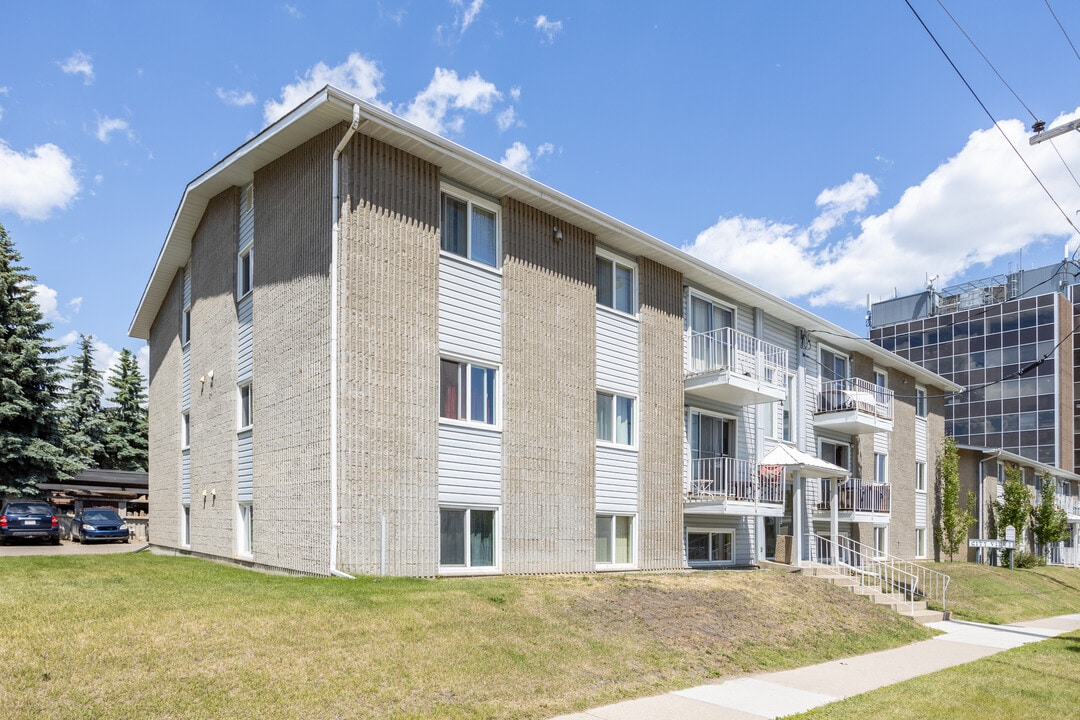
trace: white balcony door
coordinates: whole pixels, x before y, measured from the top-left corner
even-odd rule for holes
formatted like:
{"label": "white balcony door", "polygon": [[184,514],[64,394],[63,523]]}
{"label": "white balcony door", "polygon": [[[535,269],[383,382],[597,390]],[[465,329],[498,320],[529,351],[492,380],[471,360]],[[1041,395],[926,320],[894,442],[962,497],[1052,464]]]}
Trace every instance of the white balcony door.
{"label": "white balcony door", "polygon": [[826,348],[821,348],[821,361],[823,377],[823,381],[845,380],[848,376],[848,359],[844,356],[837,354]]}
{"label": "white balcony door", "polygon": [[691,296],[690,303],[690,327],[691,337],[697,339],[692,342],[694,368],[712,368],[727,365],[720,339],[714,331],[734,327],[734,314],[732,310],[715,304],[701,297]]}

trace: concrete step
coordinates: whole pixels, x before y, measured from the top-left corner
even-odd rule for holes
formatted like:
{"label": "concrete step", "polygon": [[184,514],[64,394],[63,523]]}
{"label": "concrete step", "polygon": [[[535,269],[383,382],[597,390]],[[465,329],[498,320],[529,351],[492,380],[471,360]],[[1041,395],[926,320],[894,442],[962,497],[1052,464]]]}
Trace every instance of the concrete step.
{"label": "concrete step", "polygon": [[835,576],[819,576],[824,580],[835,586],[851,588],[854,589],[858,584],[857,580],[853,578],[845,576],[833,575]]}
{"label": "concrete step", "polygon": [[913,612],[905,611],[900,611],[898,614],[911,618],[921,624],[926,624],[935,622],[939,622],[946,619],[946,614],[940,611],[929,610],[925,609],[918,609]]}

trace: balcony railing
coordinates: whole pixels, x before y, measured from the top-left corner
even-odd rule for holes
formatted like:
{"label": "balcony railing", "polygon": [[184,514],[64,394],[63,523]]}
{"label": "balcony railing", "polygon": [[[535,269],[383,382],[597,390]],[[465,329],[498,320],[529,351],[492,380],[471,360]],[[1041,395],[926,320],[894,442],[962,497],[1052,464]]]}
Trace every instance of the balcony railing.
{"label": "balcony railing", "polygon": [[892,422],[894,393],[888,389],[859,378],[847,378],[823,383],[817,397],[817,413],[829,413],[853,410]]}
{"label": "balcony railing", "polygon": [[726,370],[783,388],[786,384],[786,374],[788,359],[788,350],[731,328],[723,328],[717,330],[693,333],[690,337],[690,354],[687,371],[689,375]]}
{"label": "balcony railing", "polygon": [[1057,494],[1055,497],[1055,506],[1060,509],[1068,515],[1080,515],[1080,502],[1076,497]]}
{"label": "balcony railing", "polygon": [[691,475],[687,501],[707,501],[721,498],[739,501],[783,505],[785,497],[784,469],[780,466],[760,465],[754,462],[730,457],[711,457],[707,458],[696,458],[691,461]]}
{"label": "balcony railing", "polygon": [[[887,483],[864,481],[857,478],[850,478],[840,481],[838,492],[838,512],[891,513],[891,486]],[[827,494],[817,505],[818,510],[827,511],[831,510],[831,498]]]}

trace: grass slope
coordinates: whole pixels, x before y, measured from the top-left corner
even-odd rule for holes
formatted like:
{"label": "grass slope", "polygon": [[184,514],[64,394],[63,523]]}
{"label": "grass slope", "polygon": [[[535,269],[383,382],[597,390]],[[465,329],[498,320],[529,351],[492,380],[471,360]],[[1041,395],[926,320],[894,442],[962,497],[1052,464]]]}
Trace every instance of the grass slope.
{"label": "grass slope", "polygon": [[1047,567],[1018,570],[963,563],[943,563],[929,566],[951,576],[947,599],[948,607],[954,618],[996,624],[1000,624],[1080,612],[1080,569],[1064,567]]}
{"label": "grass slope", "polygon": [[696,684],[721,675],[786,668],[904,644],[931,635],[924,628],[826,583],[791,574],[759,572],[511,577],[430,580],[362,578],[356,581],[269,576],[202,561],[143,554],[4,559],[0,564],[0,612],[5,619],[5,672],[0,674],[0,699],[6,718],[104,717],[231,718],[297,717],[314,718],[540,718]]}

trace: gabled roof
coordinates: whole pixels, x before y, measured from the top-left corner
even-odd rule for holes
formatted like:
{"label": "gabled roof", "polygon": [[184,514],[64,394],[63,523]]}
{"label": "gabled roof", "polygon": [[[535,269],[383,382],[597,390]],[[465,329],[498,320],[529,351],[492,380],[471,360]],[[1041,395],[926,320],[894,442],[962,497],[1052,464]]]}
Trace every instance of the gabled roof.
{"label": "gabled roof", "polygon": [[439,166],[444,175],[490,196],[513,198],[591,232],[603,244],[632,256],[643,256],[681,272],[686,280],[747,306],[760,308],[769,315],[810,332],[827,336],[826,344],[839,350],[864,354],[887,367],[898,368],[922,382],[951,392],[963,388],[797,306],[702,261],[658,239],[585,204],[453,142],[411,124],[381,108],[328,85],[285,116],[261,132],[190,183],[185,190],[129,330],[131,336],[148,340],[150,328],[177,271],[185,266],[190,255],[191,239],[210,199],[226,189],[251,182],[255,171],[335,124],[352,121],[354,105],[360,108],[360,132]]}
{"label": "gabled roof", "polygon": [[1000,460],[1009,462],[1021,467],[1031,468],[1043,475],[1048,475],[1062,479],[1073,481],[1080,481],[1080,476],[1074,473],[1055,466],[1045,464],[999,448],[991,448],[968,445],[957,445],[958,449],[983,454],[983,461],[990,460]]}

